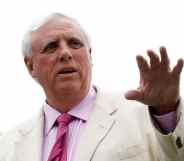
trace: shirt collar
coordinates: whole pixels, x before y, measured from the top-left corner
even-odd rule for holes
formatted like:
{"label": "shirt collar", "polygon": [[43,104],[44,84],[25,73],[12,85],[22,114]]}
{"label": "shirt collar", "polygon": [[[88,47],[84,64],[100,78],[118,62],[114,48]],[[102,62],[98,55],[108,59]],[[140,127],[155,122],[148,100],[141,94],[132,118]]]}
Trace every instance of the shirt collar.
{"label": "shirt collar", "polygon": [[[84,99],[77,105],[72,108],[71,109],[68,113],[73,116],[84,121],[87,121],[89,117],[89,115],[92,109],[92,104],[96,97],[96,93],[97,91],[93,88],[95,87],[91,87],[88,93]],[[45,102],[43,106],[44,113],[45,119],[45,135],[48,135],[49,132],[52,128],[58,116],[62,114],[54,108],[49,105]]]}

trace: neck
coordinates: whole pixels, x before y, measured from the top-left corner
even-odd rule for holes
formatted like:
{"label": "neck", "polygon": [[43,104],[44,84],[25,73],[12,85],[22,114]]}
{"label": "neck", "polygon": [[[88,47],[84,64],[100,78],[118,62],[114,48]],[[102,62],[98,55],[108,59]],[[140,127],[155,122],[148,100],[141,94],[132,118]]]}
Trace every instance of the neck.
{"label": "neck", "polygon": [[48,97],[47,95],[47,102],[50,106],[54,108],[58,111],[64,113],[64,112],[68,112],[70,110],[75,106],[79,104],[86,96],[88,93],[88,91],[86,91],[83,95],[75,94],[62,95],[62,94],[56,96]]}

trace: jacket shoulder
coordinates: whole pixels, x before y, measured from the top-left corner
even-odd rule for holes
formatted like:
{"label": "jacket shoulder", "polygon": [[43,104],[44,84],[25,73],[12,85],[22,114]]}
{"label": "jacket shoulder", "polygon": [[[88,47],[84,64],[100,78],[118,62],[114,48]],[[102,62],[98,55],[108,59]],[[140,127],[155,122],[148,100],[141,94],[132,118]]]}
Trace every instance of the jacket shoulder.
{"label": "jacket shoulder", "polygon": [[[14,150],[14,146],[20,141],[22,136],[27,135],[25,134],[30,132],[29,131],[35,126],[36,120],[37,115],[36,117],[33,117],[21,123],[15,127],[5,132],[0,135],[0,161],[3,161],[7,159],[8,156],[11,156],[11,152],[12,154]],[[6,159],[2,159],[5,158],[7,158]]]}

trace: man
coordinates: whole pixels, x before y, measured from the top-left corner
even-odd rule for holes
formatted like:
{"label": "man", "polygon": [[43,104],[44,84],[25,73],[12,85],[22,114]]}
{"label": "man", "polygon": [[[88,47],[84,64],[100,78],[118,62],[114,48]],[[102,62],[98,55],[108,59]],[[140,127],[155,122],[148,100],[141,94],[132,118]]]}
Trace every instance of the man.
{"label": "man", "polygon": [[[11,131],[3,135],[0,140],[0,161],[86,161],[118,161],[122,160],[127,161],[182,161],[184,153],[182,133],[183,129],[182,101],[180,100],[179,87],[180,75],[183,65],[183,59],[178,60],[172,71],[169,66],[169,59],[165,48],[161,46],[160,50],[161,60],[152,50],[148,50],[148,54],[150,58],[150,66],[142,56],[137,56],[137,61],[140,72],[140,87],[136,90],[129,91],[124,95],[129,101],[124,99],[122,95],[107,93],[96,87],[91,85],[91,73],[92,69],[91,58],[91,49],[90,42],[86,34],[79,24],[72,18],[56,13],[46,18],[38,25],[32,27],[23,40],[23,50],[24,60],[30,74],[43,88],[46,96],[46,100],[38,116],[28,121]],[[145,104],[135,103],[137,101]]]}

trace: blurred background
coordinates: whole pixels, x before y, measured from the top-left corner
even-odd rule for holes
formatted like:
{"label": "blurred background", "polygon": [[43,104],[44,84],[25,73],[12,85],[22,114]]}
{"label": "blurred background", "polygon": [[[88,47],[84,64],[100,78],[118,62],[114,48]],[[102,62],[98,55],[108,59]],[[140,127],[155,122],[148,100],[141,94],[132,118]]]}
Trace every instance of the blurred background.
{"label": "blurred background", "polygon": [[[180,57],[184,58],[184,24],[183,19],[184,11],[183,9],[184,5],[182,1],[176,0],[87,0],[38,0],[24,1],[19,0],[15,1],[9,0],[4,1],[0,0],[0,59],[0,131],[3,132],[8,130],[37,113],[41,107],[45,99],[44,95],[40,86],[36,84],[29,75],[26,69],[22,58],[21,47],[21,43],[22,37],[28,27],[36,20],[52,12],[58,12],[63,13],[77,19],[90,35],[92,42],[93,76],[93,84],[110,91],[124,91],[137,87],[139,82],[139,75],[135,57],[139,54],[147,57],[146,53],[147,49],[154,49],[158,54],[158,48],[163,45],[167,48],[171,61],[172,67]],[[181,94],[184,98],[184,71],[181,78]]]}

